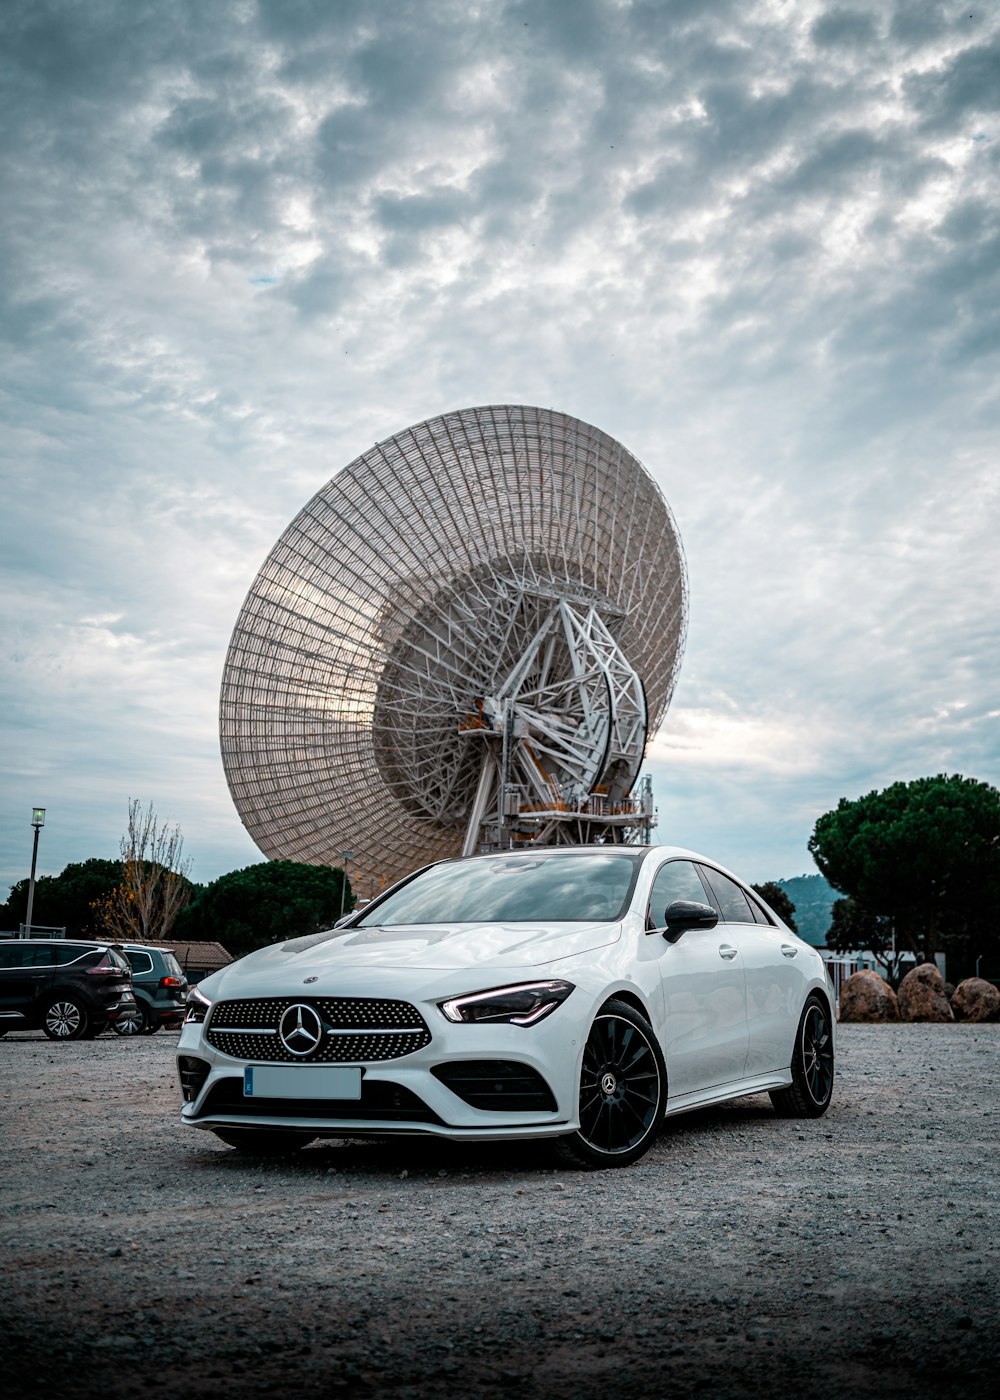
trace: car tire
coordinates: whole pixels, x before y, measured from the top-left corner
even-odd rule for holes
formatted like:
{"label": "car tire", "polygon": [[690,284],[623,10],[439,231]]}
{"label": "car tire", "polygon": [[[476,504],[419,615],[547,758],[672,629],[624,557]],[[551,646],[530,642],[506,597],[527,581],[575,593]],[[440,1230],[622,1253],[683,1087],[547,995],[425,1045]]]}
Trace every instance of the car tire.
{"label": "car tire", "polygon": [[279,1130],[231,1128],[212,1128],[213,1133],[227,1145],[239,1151],[264,1156],[279,1156],[296,1152],[310,1143],[314,1138],[304,1132]]}
{"label": "car tire", "polygon": [[825,1113],[831,1101],[835,1068],[832,1018],[830,1008],[820,997],[813,996],[808,999],[799,1024],[792,1059],[792,1084],[786,1088],[770,1091],[771,1102],[780,1117],[815,1118]]}
{"label": "car tire", "polygon": [[46,1006],[42,1019],[42,1028],[47,1037],[54,1040],[74,1040],[83,1038],[87,1031],[90,1019],[85,1007],[73,996],[64,994],[53,998]]}
{"label": "car tire", "polygon": [[158,1017],[148,1007],[144,1007],[145,1024],[142,1033],[146,1035],[151,1035],[157,1033],[161,1028],[161,1023]]}
{"label": "car tire", "polygon": [[147,1023],[147,1015],[141,1003],[137,1003],[135,1011],[116,1018],[112,1023],[112,1027],[117,1036],[128,1037],[142,1033]]}
{"label": "car tire", "polygon": [[663,1121],[667,1096],[667,1077],[662,1052],[649,1022],[628,1003],[615,999],[608,1001],[595,1018],[584,1049],[580,1082],[580,1128],[574,1133],[555,1140],[553,1145],[557,1159],[568,1165],[590,1169],[626,1166],[640,1159],[650,1147]]}

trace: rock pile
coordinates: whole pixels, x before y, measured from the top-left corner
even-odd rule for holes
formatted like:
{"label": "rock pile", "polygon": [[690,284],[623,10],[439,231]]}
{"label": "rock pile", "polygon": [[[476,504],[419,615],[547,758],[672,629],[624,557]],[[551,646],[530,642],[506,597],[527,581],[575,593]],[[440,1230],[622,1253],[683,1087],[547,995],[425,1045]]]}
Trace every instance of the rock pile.
{"label": "rock pile", "polygon": [[902,980],[897,994],[879,974],[872,970],[862,970],[849,976],[841,987],[838,1012],[840,1022],[893,1022],[897,1021],[945,1023],[957,1020],[975,1022],[1000,1020],[1000,991],[990,983],[978,978],[970,978],[960,983],[949,998],[938,968],[930,962],[913,968]]}
{"label": "rock pile", "polygon": [[1000,991],[992,984],[982,979],[974,977],[966,980],[959,984],[952,998],[951,1005],[956,1019],[971,1022],[994,1021],[1000,1019]]}
{"label": "rock pile", "polygon": [[894,1022],[899,1020],[899,1012],[896,994],[886,981],[873,970],[862,970],[853,974],[845,980],[841,988],[839,1002],[839,1020],[843,1022]]}
{"label": "rock pile", "polygon": [[932,963],[924,963],[914,967],[902,980],[897,993],[900,1016],[903,1021],[952,1022],[955,1018],[945,992],[940,970]]}

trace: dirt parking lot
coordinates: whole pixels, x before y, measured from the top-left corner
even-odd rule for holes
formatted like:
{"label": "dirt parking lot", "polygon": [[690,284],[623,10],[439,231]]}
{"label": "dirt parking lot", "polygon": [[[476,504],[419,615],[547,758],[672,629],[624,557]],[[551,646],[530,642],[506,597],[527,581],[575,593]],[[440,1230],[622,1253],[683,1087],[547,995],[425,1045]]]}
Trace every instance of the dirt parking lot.
{"label": "dirt parking lot", "polygon": [[804,1123],[775,1118],[766,1096],[671,1121],[651,1153],[633,1169],[593,1174],[555,1170],[539,1147],[457,1149],[416,1139],[319,1143],[283,1162],[240,1157],[207,1134],[179,1127],[173,1066],[176,1035],[53,1044],[39,1034],[10,1034],[0,1042],[3,1210],[0,1264],[1,1364],[8,1400],[44,1392],[115,1400],[156,1394],[332,1396],[715,1397],[994,1396],[998,1381],[997,1155],[1000,1142],[1000,1026],[842,1026],[835,1103],[824,1120]]}

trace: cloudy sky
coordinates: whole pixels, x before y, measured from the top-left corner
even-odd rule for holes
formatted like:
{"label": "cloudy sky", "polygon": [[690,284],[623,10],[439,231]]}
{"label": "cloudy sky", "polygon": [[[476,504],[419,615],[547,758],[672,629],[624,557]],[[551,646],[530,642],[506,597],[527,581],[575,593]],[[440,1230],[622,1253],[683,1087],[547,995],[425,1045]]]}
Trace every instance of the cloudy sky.
{"label": "cloudy sky", "polygon": [[663,838],[708,851],[755,880],[811,871],[806,844],[816,817],[843,797],[940,770],[1000,781],[998,386],[1000,382],[1000,20],[994,7],[908,0],[845,4],[760,0],[6,0],[0,18],[0,99],[3,103],[0,640],[0,891],[29,872],[32,805],[48,807],[38,871],[116,851],[131,795],[180,825],[199,880],[260,859],[231,806],[217,746],[218,689],[227,641],[249,583],[286,523],[338,469],[376,441],[430,415],[490,401],[537,404],[580,416],[622,440],[660,482],[684,538],[692,592],[688,644],[673,705],[649,752]]}

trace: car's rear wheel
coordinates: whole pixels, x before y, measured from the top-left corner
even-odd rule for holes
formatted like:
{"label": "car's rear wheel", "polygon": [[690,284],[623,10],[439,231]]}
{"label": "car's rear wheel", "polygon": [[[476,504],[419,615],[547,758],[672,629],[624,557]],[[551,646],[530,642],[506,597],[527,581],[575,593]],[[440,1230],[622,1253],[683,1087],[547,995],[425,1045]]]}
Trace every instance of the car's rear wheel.
{"label": "car's rear wheel", "polygon": [[649,1149],[662,1122],[666,1104],[667,1082],[663,1056],[652,1029],[644,1017],[627,1003],[614,999],[605,1005],[594,1020],[584,1049],[580,1083],[580,1127],[577,1132],[554,1141],[556,1156],[570,1165],[597,1168],[630,1165]]}
{"label": "car's rear wheel", "polygon": [[70,1040],[82,1038],[88,1029],[89,1018],[85,1007],[77,1000],[67,995],[63,995],[52,1000],[47,1006],[43,1015],[42,1028],[47,1037],[54,1040]]}
{"label": "car's rear wheel", "polygon": [[145,1025],[143,1031],[144,1034],[151,1035],[157,1033],[161,1028],[162,1024],[157,1015],[147,1008],[145,1010]]}
{"label": "car's rear wheel", "polygon": [[147,1018],[143,1005],[137,1003],[134,1011],[119,1015],[112,1023],[112,1027],[116,1034],[123,1036],[132,1036],[140,1034],[146,1026]]}
{"label": "car's rear wheel", "polygon": [[825,1113],[832,1096],[835,1066],[832,1018],[828,1005],[818,997],[811,997],[804,1008],[798,1030],[791,1064],[793,1083],[786,1088],[769,1092],[776,1113],[784,1117],[818,1117]]}
{"label": "car's rear wheel", "polygon": [[218,1138],[229,1146],[241,1151],[258,1155],[275,1156],[293,1153],[308,1145],[314,1138],[306,1132],[275,1129],[212,1128]]}

